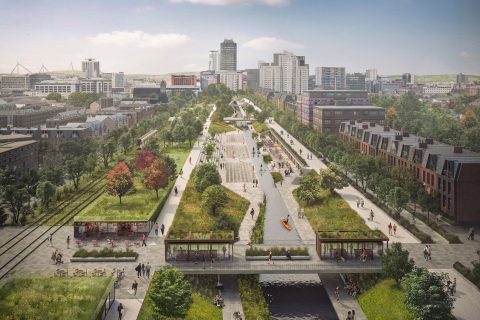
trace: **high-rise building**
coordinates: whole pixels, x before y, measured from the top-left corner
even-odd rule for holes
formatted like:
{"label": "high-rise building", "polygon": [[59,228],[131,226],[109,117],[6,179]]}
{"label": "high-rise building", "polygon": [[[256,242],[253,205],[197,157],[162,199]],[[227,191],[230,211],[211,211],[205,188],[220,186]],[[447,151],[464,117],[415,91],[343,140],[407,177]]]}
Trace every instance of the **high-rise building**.
{"label": "high-rise building", "polygon": [[211,71],[215,72],[220,70],[220,65],[219,52],[216,50],[211,50],[209,53],[209,63],[208,70]]}
{"label": "high-rise building", "polygon": [[259,85],[259,69],[247,69],[245,70],[246,74],[247,89],[254,89],[252,90],[258,89]]}
{"label": "high-rise building", "polygon": [[410,73],[404,73],[402,76],[402,78],[404,85],[410,84],[414,84],[414,75]]}
{"label": "high-rise building", "polygon": [[259,85],[261,88],[268,89],[279,92],[283,92],[293,94],[299,94],[308,89],[309,65],[305,63],[305,56],[297,56],[289,52],[285,51],[282,53],[275,53],[273,59],[273,63],[259,63]]}
{"label": "high-rise building", "polygon": [[88,78],[96,78],[100,76],[100,71],[99,62],[94,59],[90,58],[89,58],[82,61],[82,73],[83,71],[85,77]]}
{"label": "high-rise building", "polygon": [[376,81],[378,76],[377,71],[376,69],[367,69],[365,75],[366,80],[369,81]]}
{"label": "high-rise building", "polygon": [[219,73],[219,77],[220,83],[224,84],[229,89],[234,91],[246,89],[244,87],[245,78],[244,75],[242,71],[222,71],[220,72]]}
{"label": "high-rise building", "polygon": [[458,74],[456,78],[457,80],[457,84],[468,84],[469,82],[469,76],[465,74],[461,73],[459,74]]}
{"label": "high-rise building", "polygon": [[346,84],[345,67],[317,67],[315,71],[316,81],[316,86],[321,89],[328,90],[346,90]]}
{"label": "high-rise building", "polygon": [[364,91],[366,88],[365,75],[362,73],[354,73],[352,74],[347,74],[346,79],[347,90],[360,90]]}
{"label": "high-rise building", "polygon": [[223,71],[236,71],[237,69],[237,45],[233,40],[229,39],[225,39],[220,45],[220,70]]}
{"label": "high-rise building", "polygon": [[112,89],[124,89],[125,85],[125,80],[124,73],[122,72],[114,72],[116,73],[112,73]]}

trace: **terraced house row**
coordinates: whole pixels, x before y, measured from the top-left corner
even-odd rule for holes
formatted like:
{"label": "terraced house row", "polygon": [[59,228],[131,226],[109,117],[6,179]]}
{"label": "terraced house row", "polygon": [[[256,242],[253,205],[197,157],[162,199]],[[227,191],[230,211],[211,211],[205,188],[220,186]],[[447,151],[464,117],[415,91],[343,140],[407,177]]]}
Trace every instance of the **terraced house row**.
{"label": "terraced house row", "polygon": [[379,125],[374,122],[361,122],[350,121],[340,123],[339,138],[344,141],[349,141],[353,143],[360,153],[384,158],[389,167],[402,166],[409,169],[424,186],[427,192],[437,191],[440,195],[440,209],[459,222],[480,221],[480,154],[464,149],[460,146],[454,146],[441,143],[429,138],[424,138],[404,132],[395,131],[386,126]]}

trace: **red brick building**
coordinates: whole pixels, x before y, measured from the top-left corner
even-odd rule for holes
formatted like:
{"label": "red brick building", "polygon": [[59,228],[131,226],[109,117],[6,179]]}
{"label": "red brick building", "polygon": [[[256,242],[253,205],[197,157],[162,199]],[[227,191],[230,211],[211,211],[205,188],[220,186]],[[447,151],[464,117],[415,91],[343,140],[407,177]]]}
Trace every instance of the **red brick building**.
{"label": "red brick building", "polygon": [[389,167],[402,166],[411,171],[414,175],[424,186],[427,192],[436,191],[440,194],[440,209],[459,222],[467,222],[480,221],[480,154],[466,150],[459,146],[453,146],[441,143],[429,138],[423,138],[404,132],[395,131],[386,126],[381,126],[374,123],[358,123],[354,121],[341,123],[339,133],[340,140],[352,142],[361,153],[384,158]]}
{"label": "red brick building", "polygon": [[171,75],[171,85],[174,86],[196,86],[197,82],[197,78],[196,75]]}

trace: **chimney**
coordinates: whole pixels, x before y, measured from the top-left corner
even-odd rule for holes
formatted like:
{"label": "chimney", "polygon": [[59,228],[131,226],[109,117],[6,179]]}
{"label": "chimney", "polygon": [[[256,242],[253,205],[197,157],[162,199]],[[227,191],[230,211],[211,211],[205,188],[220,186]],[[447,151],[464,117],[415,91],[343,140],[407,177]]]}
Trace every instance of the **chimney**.
{"label": "chimney", "polygon": [[384,126],[384,132],[389,132],[390,131],[390,127],[388,126]]}
{"label": "chimney", "polygon": [[395,140],[403,140],[403,137],[401,133],[400,132],[396,132],[395,135]]}
{"label": "chimney", "polygon": [[434,142],[433,138],[426,138],[425,141],[427,144],[433,144]]}
{"label": "chimney", "polygon": [[375,122],[371,122],[369,123],[370,127],[375,127],[376,123]]}
{"label": "chimney", "polygon": [[368,124],[364,123],[366,124],[362,124],[362,128],[364,129],[368,129],[369,128]]}
{"label": "chimney", "polygon": [[463,151],[462,146],[458,145],[454,145],[453,148],[453,152],[459,154],[457,153],[462,153]]}

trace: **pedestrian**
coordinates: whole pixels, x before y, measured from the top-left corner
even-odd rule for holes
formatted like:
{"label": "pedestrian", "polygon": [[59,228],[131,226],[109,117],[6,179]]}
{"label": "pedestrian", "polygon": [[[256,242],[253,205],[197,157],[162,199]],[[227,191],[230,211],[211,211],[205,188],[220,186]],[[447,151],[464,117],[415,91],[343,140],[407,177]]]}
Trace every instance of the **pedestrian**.
{"label": "pedestrian", "polygon": [[393,235],[396,236],[396,232],[397,228],[396,224],[393,224]]}
{"label": "pedestrian", "polygon": [[145,266],[142,262],[141,267],[141,269],[142,277],[145,277],[146,271]]}
{"label": "pedestrian", "polygon": [[372,209],[370,212],[370,220],[373,221],[374,215],[374,213]]}
{"label": "pedestrian", "polygon": [[252,208],[250,212],[250,213],[252,217],[253,220],[254,218],[255,211],[253,207]]}
{"label": "pedestrian", "polygon": [[176,197],[178,194],[178,190],[176,185],[174,188],[174,191]]}
{"label": "pedestrian", "polygon": [[392,226],[391,221],[388,226],[389,234],[390,235],[392,235]]}
{"label": "pedestrian", "polygon": [[290,216],[289,213],[286,218],[286,223],[288,224]]}
{"label": "pedestrian", "polygon": [[203,256],[203,260],[202,258],[203,265],[203,269],[207,268],[206,267],[206,257],[204,253]]}
{"label": "pedestrian", "polygon": [[243,184],[243,191],[246,192],[246,186],[247,185]]}
{"label": "pedestrian", "polygon": [[148,278],[150,278],[150,275],[151,267],[148,261],[146,267],[145,265],[145,269],[147,277]]}
{"label": "pedestrian", "polygon": [[56,250],[52,253],[51,260],[55,263],[56,262],[57,252],[57,250]]}
{"label": "pedestrian", "polygon": [[352,310],[351,313],[351,319],[354,320],[355,318],[355,310]]}
{"label": "pedestrian", "polygon": [[351,311],[348,311],[348,312],[346,320],[352,320],[351,313]]}
{"label": "pedestrian", "polygon": [[165,225],[162,223],[160,227],[161,234],[163,237],[165,229]]}
{"label": "pedestrian", "polygon": [[273,257],[272,251],[270,250],[269,249],[268,256],[268,260],[267,264],[270,264],[271,261],[273,265],[274,264],[272,259]]}
{"label": "pedestrian", "polygon": [[158,238],[158,232],[159,230],[158,223],[156,223],[155,228],[155,234]]}
{"label": "pedestrian", "polygon": [[137,266],[136,268],[135,266],[135,270],[137,273],[137,278],[139,278],[141,274],[141,266],[140,262]]}
{"label": "pedestrian", "polygon": [[51,232],[49,238],[50,246],[54,246],[52,244],[53,239],[53,235]]}
{"label": "pedestrian", "polygon": [[142,246],[147,246],[146,241],[146,235],[144,234],[142,234],[142,245],[140,246],[144,247]]}
{"label": "pedestrian", "polygon": [[361,203],[359,204],[361,204],[361,208],[365,207],[364,206],[364,201],[365,200],[361,199]]}
{"label": "pedestrian", "polygon": [[253,179],[252,187],[255,187],[255,179]]}
{"label": "pedestrian", "polygon": [[222,250],[223,252],[223,258],[225,259],[226,258],[226,254],[227,250],[226,246],[223,246]]}
{"label": "pedestrian", "polygon": [[432,249],[431,245],[428,245],[428,260],[431,260],[432,250]]}
{"label": "pedestrian", "polygon": [[423,250],[424,259],[427,260],[428,260],[428,245],[426,245]]}
{"label": "pedestrian", "polygon": [[189,158],[189,162],[191,166],[192,162],[191,160],[193,159],[190,157]]}
{"label": "pedestrian", "polygon": [[67,236],[67,249],[69,249],[70,240],[70,236]]}
{"label": "pedestrian", "polygon": [[135,297],[137,292],[138,286],[138,284],[136,280],[135,280],[133,284],[132,285],[132,289],[134,292]]}
{"label": "pedestrian", "polygon": [[452,294],[456,293],[456,279],[455,277],[451,286],[451,294],[454,295]]}
{"label": "pedestrian", "polygon": [[122,303],[119,303],[118,308],[117,306],[118,315],[118,319],[121,320],[122,320],[123,310],[124,308]]}
{"label": "pedestrian", "polygon": [[215,259],[212,253],[210,259],[211,259],[211,263],[210,268],[212,268],[213,270],[214,264]]}
{"label": "pedestrian", "polygon": [[339,301],[340,295],[340,288],[337,286],[335,290],[335,292],[336,300]]}
{"label": "pedestrian", "polygon": [[183,174],[183,168],[181,168],[179,173],[180,175],[181,178]]}
{"label": "pedestrian", "polygon": [[358,198],[356,204],[358,209],[360,205],[360,201]]}
{"label": "pedestrian", "polygon": [[474,227],[471,227],[469,230],[468,236],[468,240],[472,240],[473,242],[474,238],[474,234],[475,232]]}

